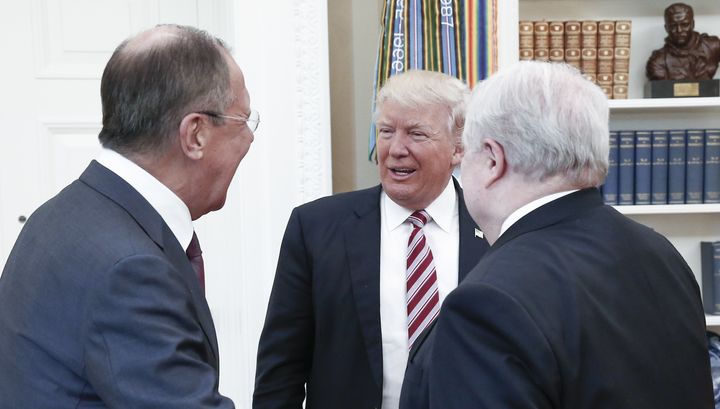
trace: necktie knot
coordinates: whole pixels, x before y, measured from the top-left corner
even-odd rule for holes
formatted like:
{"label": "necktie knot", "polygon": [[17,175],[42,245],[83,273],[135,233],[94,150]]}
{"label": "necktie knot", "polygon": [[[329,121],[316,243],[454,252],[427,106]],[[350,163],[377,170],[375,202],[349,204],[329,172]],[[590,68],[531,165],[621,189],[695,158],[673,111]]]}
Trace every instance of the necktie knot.
{"label": "necktie knot", "polygon": [[198,238],[195,232],[194,232],[190,243],[187,248],[186,253],[189,259],[194,259],[198,257],[201,257],[202,253]]}
{"label": "necktie knot", "polygon": [[426,223],[428,223],[431,219],[428,213],[424,210],[418,210],[413,213],[409,216],[407,220],[414,226],[420,229],[422,229]]}

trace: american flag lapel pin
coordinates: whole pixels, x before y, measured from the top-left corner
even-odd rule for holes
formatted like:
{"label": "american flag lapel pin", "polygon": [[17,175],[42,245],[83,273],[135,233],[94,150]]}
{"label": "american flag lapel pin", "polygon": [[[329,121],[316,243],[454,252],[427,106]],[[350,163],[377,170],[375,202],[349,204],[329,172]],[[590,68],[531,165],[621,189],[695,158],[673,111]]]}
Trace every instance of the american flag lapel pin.
{"label": "american flag lapel pin", "polygon": [[475,227],[474,232],[475,237],[480,238],[484,238],[484,233],[480,230],[477,227],[476,229]]}

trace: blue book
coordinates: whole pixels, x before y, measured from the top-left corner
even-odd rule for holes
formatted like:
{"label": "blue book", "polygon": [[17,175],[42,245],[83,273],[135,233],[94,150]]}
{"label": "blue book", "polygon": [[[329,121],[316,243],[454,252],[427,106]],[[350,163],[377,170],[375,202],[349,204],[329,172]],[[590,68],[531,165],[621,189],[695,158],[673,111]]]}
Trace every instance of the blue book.
{"label": "blue book", "polygon": [[701,274],[702,296],[703,306],[706,314],[720,314],[720,242],[716,241],[714,242],[701,242]]}
{"label": "blue book", "polygon": [[618,205],[630,205],[634,204],[634,167],[635,161],[634,157],[635,135],[635,131],[619,131],[619,150],[618,173]]}
{"label": "blue book", "polygon": [[704,172],[704,194],[703,203],[720,203],[720,129],[709,129],[705,131],[705,149]]}
{"label": "blue book", "polygon": [[687,130],[686,169],[685,203],[690,204],[698,204],[702,203],[703,197],[703,172],[704,168],[703,163],[704,160],[705,130]]}
{"label": "blue book", "polygon": [[616,205],[618,202],[618,166],[619,152],[618,147],[619,135],[617,131],[611,131],[609,135],[609,152],[608,171],[606,179],[602,189],[603,191],[604,202],[609,205]]}
{"label": "blue book", "polygon": [[652,143],[651,200],[651,204],[667,204],[668,200],[668,130],[652,131]]}
{"label": "blue book", "polygon": [[686,134],[684,130],[669,130],[668,169],[668,204],[683,204],[685,199],[685,164]]}
{"label": "blue book", "polygon": [[634,204],[639,205],[649,205],[651,202],[651,156],[652,152],[651,135],[651,131],[635,131],[635,171]]}

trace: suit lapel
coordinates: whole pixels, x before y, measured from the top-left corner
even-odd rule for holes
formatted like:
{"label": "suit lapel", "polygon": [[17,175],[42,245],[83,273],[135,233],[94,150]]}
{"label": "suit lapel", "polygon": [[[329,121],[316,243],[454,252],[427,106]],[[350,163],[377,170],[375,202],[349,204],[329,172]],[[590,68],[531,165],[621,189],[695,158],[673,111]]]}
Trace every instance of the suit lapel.
{"label": "suit lapel", "polygon": [[[355,304],[373,375],[378,386],[382,388],[382,339],[380,319],[380,241],[381,231],[380,198],[381,186],[367,190],[367,195],[355,205],[354,212],[343,226],[343,233],[348,256],[349,270]],[[475,265],[488,247],[486,240],[475,236],[475,229],[479,229],[470,216],[464,204],[462,190],[456,180],[452,178],[458,195],[459,225],[459,283]],[[415,346],[422,344],[433,326],[429,326],[416,342]]]}
{"label": "suit lapel", "polygon": [[218,348],[215,330],[207,302],[201,290],[195,273],[184,251],[167,225],[153,207],[127,182],[97,162],[93,160],[80,177],[81,181],[110,199],[126,210],[129,214],[158,246],[163,250],[169,261],[179,273],[186,285],[190,290],[193,301],[197,309],[201,326],[210,344],[217,367],[218,355]]}
{"label": "suit lapel", "polygon": [[219,357],[216,333],[212,318],[207,301],[201,288],[195,271],[189,262],[186,253],[179,244],[171,230],[166,226],[163,232],[166,243],[173,242],[177,245],[168,245],[164,250],[170,261],[179,273],[189,289],[198,314],[200,324],[203,331],[210,344],[215,362],[215,367],[219,369]]}
{"label": "suit lapel", "polygon": [[366,199],[359,201],[355,207],[354,212],[343,226],[343,231],[356,310],[368,355],[372,373],[379,388],[382,388],[382,347],[380,317],[380,193],[380,186],[369,190]]}

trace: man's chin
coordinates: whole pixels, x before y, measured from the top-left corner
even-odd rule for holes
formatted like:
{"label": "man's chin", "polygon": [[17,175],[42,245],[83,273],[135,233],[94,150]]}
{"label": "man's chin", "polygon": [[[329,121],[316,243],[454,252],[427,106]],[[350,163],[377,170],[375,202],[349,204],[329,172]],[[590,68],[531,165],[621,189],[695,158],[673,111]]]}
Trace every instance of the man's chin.
{"label": "man's chin", "polygon": [[680,39],[675,39],[675,43],[677,46],[684,47],[688,45],[689,41],[689,37],[685,37]]}
{"label": "man's chin", "polygon": [[394,182],[389,183],[383,183],[382,186],[383,190],[392,201],[402,206],[406,206],[411,201],[415,194],[415,192],[406,185],[400,183]]}

